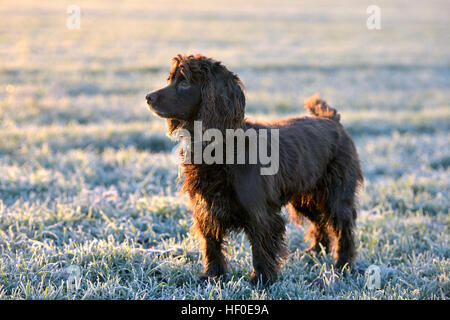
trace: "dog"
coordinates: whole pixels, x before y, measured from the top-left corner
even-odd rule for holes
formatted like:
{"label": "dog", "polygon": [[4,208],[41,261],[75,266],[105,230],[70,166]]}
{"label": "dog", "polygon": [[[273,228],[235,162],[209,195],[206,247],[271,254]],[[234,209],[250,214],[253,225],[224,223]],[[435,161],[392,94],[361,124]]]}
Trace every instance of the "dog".
{"label": "dog", "polygon": [[[285,221],[280,209],[287,204],[292,219],[298,224],[305,216],[311,223],[306,239],[310,241],[309,251],[314,254],[320,252],[322,247],[328,252],[333,251],[336,268],[341,269],[353,266],[357,252],[354,235],[358,195],[363,179],[358,154],[352,139],[340,122],[340,114],[317,95],[305,99],[305,107],[310,116],[294,117],[266,123],[245,119],[245,102],[244,86],[237,74],[230,71],[219,61],[199,54],[194,55],[177,55],[172,60],[172,65],[166,86],[147,94],[146,101],[151,111],[167,121],[168,135],[172,136],[181,129],[194,135],[194,121],[201,121],[203,130],[215,129],[226,135],[227,130],[278,129],[279,170],[273,175],[262,175],[259,170],[263,165],[260,161],[255,164],[202,163],[198,164],[184,162],[182,166],[183,176],[182,191],[188,194],[193,212],[193,225],[191,229],[201,242],[204,270],[198,277],[204,279],[218,277],[226,273],[228,265],[223,250],[227,234],[231,231],[244,231],[248,237],[252,251],[253,272],[249,281],[253,284],[261,283],[270,284],[277,279],[280,269],[288,254],[285,238]],[[249,159],[249,144],[247,139],[243,150]],[[191,153],[193,149],[185,147],[181,154]]]}

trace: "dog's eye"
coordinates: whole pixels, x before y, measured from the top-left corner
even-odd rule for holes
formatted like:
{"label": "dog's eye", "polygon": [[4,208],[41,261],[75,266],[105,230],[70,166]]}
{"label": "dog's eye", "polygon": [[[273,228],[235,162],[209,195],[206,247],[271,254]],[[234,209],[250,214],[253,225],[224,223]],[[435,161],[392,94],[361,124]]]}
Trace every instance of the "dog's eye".
{"label": "dog's eye", "polygon": [[189,82],[186,80],[184,80],[180,82],[179,85],[180,86],[184,88],[190,87],[188,86],[190,85]]}

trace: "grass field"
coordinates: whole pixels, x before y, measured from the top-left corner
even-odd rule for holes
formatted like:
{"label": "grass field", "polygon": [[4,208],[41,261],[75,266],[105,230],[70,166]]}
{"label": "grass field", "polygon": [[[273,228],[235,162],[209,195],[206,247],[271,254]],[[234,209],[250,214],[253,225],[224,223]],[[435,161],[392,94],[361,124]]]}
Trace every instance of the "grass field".
{"label": "grass field", "polygon": [[[377,1],[381,9],[381,30],[366,29],[367,7],[373,2],[353,1],[338,2],[251,1],[241,4],[237,1],[193,1],[176,3],[160,0],[111,5],[110,1],[0,1],[0,299],[450,299],[449,189],[450,177],[450,25],[448,1],[423,1],[412,4],[402,1]],[[301,101],[317,91],[342,113],[342,121],[356,142],[367,183],[361,197],[357,233],[359,255],[356,264],[363,268],[375,263],[382,269],[380,290],[366,289],[364,275],[341,275],[338,284],[323,288],[313,284],[313,280],[333,271],[331,256],[309,257],[303,238],[307,225],[297,227],[288,223],[288,241],[291,254],[276,284],[264,289],[251,287],[248,282],[252,266],[249,244],[244,234],[231,235],[227,249],[231,269],[227,277],[217,281],[201,282],[195,276],[201,269],[198,245],[189,232],[191,220],[186,198],[178,193],[177,164],[172,155],[173,144],[165,135],[165,123],[148,112],[144,99],[146,93],[165,84],[170,59],[174,54],[199,52],[218,58],[240,75],[247,88],[247,116],[272,119],[304,113]],[[67,5],[78,4],[82,10],[80,31],[66,28]],[[78,266],[82,280],[78,290],[67,288],[68,266]]]}

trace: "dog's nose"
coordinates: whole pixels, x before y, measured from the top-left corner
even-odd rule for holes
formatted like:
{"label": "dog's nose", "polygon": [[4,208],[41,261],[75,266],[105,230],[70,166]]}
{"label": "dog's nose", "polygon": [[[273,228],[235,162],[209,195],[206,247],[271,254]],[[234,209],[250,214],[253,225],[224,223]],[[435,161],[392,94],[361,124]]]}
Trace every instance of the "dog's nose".
{"label": "dog's nose", "polygon": [[156,93],[150,93],[146,95],[146,99],[148,103],[152,103],[155,102],[156,98]]}

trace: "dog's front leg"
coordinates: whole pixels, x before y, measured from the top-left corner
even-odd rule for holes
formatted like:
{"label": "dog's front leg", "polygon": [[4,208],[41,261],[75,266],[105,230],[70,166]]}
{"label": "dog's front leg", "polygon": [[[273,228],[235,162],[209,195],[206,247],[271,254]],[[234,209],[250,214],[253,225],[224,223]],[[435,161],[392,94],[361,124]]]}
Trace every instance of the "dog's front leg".
{"label": "dog's front leg", "polygon": [[215,278],[221,276],[226,272],[227,268],[226,260],[222,249],[224,240],[224,234],[213,227],[212,229],[210,224],[206,223],[197,217],[194,217],[194,224],[192,228],[194,233],[201,242],[201,249],[203,257],[204,271],[198,275],[200,279]]}
{"label": "dog's front leg", "polygon": [[277,279],[280,268],[283,261],[287,255],[287,248],[285,242],[285,224],[283,219],[278,213],[269,215],[264,224],[250,226],[246,228],[246,231],[252,247],[253,267],[253,271],[250,282],[254,285],[260,283],[263,285],[271,284]]}
{"label": "dog's front leg", "polygon": [[222,251],[223,240],[221,236],[219,239],[204,235],[202,242],[202,249],[203,255],[204,269],[203,273],[199,274],[198,276],[203,279],[208,278],[215,278],[220,276],[225,273],[227,268],[226,261],[225,257]]}

